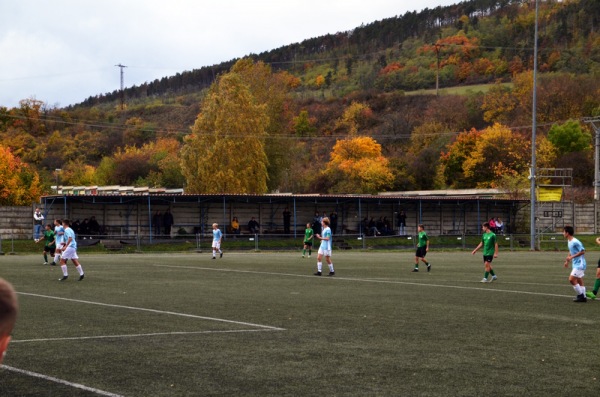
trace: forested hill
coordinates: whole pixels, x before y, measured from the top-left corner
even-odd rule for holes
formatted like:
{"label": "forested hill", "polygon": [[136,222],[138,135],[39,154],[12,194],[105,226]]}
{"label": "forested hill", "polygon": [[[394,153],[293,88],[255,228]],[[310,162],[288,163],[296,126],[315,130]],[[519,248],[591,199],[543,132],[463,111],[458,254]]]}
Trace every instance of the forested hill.
{"label": "forested hill", "polygon": [[[125,91],[123,104],[119,92],[93,97],[80,104],[66,108],[52,108],[33,98],[24,98],[15,109],[0,108],[0,205],[22,205],[38,200],[40,194],[51,193],[50,185],[124,185],[184,188],[190,193],[375,193],[388,191],[499,187],[516,193],[528,191],[531,151],[535,7],[533,2],[520,0],[470,0],[452,6],[407,13],[345,32],[306,40],[257,55],[163,78]],[[536,106],[538,168],[572,168],[574,185],[591,188],[594,180],[593,133],[588,117],[600,117],[600,0],[551,0],[539,2],[539,46]]]}
{"label": "forested hill", "polygon": [[[358,27],[351,31],[334,33],[288,45],[264,53],[248,55],[253,59],[265,62],[275,70],[285,70],[301,77],[304,89],[314,89],[314,77],[323,74],[325,85],[342,95],[357,89],[376,88],[387,91],[431,88],[435,86],[433,66],[437,56],[454,59],[442,59],[440,82],[442,87],[493,81],[498,78],[508,79],[516,72],[531,69],[534,25],[532,0],[468,0],[449,6],[410,12]],[[600,62],[598,31],[600,27],[600,0],[541,0],[541,22],[539,38],[542,71],[588,73],[593,65],[590,61]],[[129,100],[191,94],[209,87],[218,75],[229,70],[237,59],[181,73],[124,89],[124,94]],[[116,90],[89,98],[79,105],[90,106],[118,101],[121,93]],[[447,36],[445,30],[459,29],[459,35]],[[472,59],[467,59],[472,66],[468,68],[464,58],[480,58],[480,62],[473,64]],[[348,74],[339,79],[339,69],[344,69]],[[457,47],[464,49],[463,54],[453,55]]]}

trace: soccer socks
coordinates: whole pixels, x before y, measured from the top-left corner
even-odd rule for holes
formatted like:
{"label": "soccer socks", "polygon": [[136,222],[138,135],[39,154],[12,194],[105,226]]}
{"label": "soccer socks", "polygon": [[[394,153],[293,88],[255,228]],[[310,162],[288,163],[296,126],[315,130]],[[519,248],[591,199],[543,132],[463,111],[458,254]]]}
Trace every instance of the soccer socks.
{"label": "soccer socks", "polygon": [[484,271],[484,278],[487,279],[490,273],[486,271],[485,273]]}
{"label": "soccer socks", "polygon": [[55,254],[54,259],[54,263],[58,264],[60,260],[60,254],[56,253],[58,254]]}
{"label": "soccer socks", "polygon": [[82,276],[84,273],[81,265],[77,266],[76,267],[76,268],[80,276]]}
{"label": "soccer socks", "polygon": [[493,269],[491,269],[490,272],[491,275],[494,276],[495,276],[495,273]]}
{"label": "soccer socks", "polygon": [[596,280],[593,289],[594,294],[597,295],[600,289],[600,278],[599,278],[597,279]]}
{"label": "soccer socks", "polygon": [[303,249],[302,255],[305,256],[306,252],[306,249]]}
{"label": "soccer socks", "polygon": [[62,273],[63,271],[63,276],[68,276],[67,265],[65,264],[63,265],[61,265]]}
{"label": "soccer socks", "polygon": [[317,265],[317,270],[320,274],[322,271],[322,262],[318,262]]}
{"label": "soccer socks", "polygon": [[332,263],[328,265],[329,269],[330,272],[333,273],[334,273],[334,268],[333,263]]}
{"label": "soccer socks", "polygon": [[43,254],[44,260],[44,262],[47,263],[48,262],[47,258],[47,254],[45,253]]}

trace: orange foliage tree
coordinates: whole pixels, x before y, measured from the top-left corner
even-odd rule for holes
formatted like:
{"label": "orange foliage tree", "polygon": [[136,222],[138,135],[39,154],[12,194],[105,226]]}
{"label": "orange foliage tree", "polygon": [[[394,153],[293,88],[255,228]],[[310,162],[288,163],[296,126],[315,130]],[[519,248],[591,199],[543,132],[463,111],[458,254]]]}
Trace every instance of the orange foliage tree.
{"label": "orange foliage tree", "polygon": [[13,155],[10,149],[0,145],[0,205],[14,206],[25,205],[29,205],[33,202],[37,202],[44,192],[37,172],[33,171],[17,157]]}
{"label": "orange foliage tree", "polygon": [[381,154],[381,146],[371,137],[360,136],[342,140],[338,140],[333,149],[330,160],[324,173],[330,178],[332,193],[376,193],[390,187],[393,181],[393,175],[389,167],[389,161]]}

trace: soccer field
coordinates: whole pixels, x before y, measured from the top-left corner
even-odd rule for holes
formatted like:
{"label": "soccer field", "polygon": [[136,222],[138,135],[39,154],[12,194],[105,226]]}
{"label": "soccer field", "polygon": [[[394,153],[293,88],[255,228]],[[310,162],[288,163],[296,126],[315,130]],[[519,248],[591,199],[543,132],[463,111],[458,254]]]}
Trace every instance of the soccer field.
{"label": "soccer field", "polygon": [[[195,396],[224,395],[453,396],[512,395],[542,396],[595,395],[600,387],[598,365],[600,302],[572,303],[575,294],[567,280],[570,270],[561,267],[567,252],[501,252],[494,264],[499,280],[484,285],[482,257],[465,252],[431,252],[427,256],[432,264],[432,272],[411,273],[414,262],[413,252],[380,252],[334,251],[335,277],[315,277],[316,258],[302,259],[299,253],[226,252],[222,259],[211,260],[211,254],[80,254],[87,277],[80,283],[73,265],[69,265],[70,279],[59,283],[60,268],[41,265],[41,255],[0,256],[0,276],[12,282],[18,293],[21,310],[6,357],[0,371],[0,396]],[[589,289],[594,283],[598,252],[589,252],[585,281]]]}

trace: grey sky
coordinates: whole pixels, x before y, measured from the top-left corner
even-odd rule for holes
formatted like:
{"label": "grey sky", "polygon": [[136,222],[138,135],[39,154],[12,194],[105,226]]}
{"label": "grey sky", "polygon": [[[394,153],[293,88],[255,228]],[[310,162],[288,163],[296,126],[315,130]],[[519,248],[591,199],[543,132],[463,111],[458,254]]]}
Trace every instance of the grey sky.
{"label": "grey sky", "polygon": [[15,107],[21,99],[33,97],[53,106],[65,106],[82,101],[97,94],[111,92],[120,86],[118,63],[129,66],[125,70],[125,86],[137,85],[180,72],[213,65],[252,53],[259,53],[321,35],[349,30],[364,24],[414,11],[456,3],[460,0],[252,0],[173,0],[168,2],[152,0],[32,0],[25,2],[18,0],[1,0],[0,8],[0,106]]}

